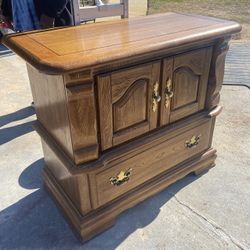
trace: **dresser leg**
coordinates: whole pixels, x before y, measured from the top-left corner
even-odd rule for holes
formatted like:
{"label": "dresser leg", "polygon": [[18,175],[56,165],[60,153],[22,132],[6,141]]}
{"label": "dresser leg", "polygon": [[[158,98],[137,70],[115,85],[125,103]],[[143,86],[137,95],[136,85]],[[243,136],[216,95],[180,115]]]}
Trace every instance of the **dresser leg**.
{"label": "dresser leg", "polygon": [[97,236],[115,225],[116,221],[116,219],[107,219],[107,221],[103,222],[94,221],[91,223],[93,223],[92,227],[87,223],[82,222],[81,227],[82,228],[80,231],[76,232],[76,234],[82,243],[84,243]]}
{"label": "dresser leg", "polygon": [[211,168],[215,167],[215,163],[212,163],[206,166],[204,166],[194,171],[193,174],[196,176],[202,175],[208,172]]}
{"label": "dresser leg", "polygon": [[62,212],[69,224],[72,228],[79,240],[83,243],[87,241],[113,226],[116,222],[117,214],[109,213],[91,213],[84,215],[80,214],[75,206],[68,197],[64,191],[58,183],[53,175],[46,166],[43,171],[43,177],[45,188],[50,194],[55,201],[58,207]]}

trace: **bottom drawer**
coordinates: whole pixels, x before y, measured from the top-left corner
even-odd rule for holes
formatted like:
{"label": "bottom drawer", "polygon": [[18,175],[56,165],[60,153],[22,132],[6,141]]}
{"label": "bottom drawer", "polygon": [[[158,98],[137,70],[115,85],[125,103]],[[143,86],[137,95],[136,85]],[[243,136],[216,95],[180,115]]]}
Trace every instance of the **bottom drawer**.
{"label": "bottom drawer", "polygon": [[190,128],[190,125],[179,134],[176,135],[176,130],[166,134],[166,139],[161,138],[161,142],[148,149],[125,160],[113,166],[106,168],[102,171],[96,174],[95,177],[97,200],[98,207],[114,199],[150,179],[173,167],[178,164],[207,149],[210,145],[210,138],[212,135],[212,119],[210,119],[197,126]]}

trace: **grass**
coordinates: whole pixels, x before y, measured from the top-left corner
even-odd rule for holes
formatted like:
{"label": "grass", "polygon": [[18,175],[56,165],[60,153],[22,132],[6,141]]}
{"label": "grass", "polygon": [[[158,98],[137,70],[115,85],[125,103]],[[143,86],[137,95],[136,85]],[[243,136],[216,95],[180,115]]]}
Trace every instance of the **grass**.
{"label": "grass", "polygon": [[149,13],[151,14],[155,13],[168,12],[181,12],[192,13],[211,16],[236,21],[242,24],[243,28],[241,35],[241,39],[250,40],[250,0],[149,0]]}

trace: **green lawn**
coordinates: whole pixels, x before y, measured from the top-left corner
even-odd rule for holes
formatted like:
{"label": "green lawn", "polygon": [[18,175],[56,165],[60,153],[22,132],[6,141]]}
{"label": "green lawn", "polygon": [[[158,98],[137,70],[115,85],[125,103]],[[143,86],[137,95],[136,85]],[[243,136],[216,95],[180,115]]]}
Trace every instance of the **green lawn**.
{"label": "green lawn", "polygon": [[250,40],[250,0],[149,0],[149,14],[155,13],[166,12],[180,12],[193,13],[218,17],[231,20],[235,20],[243,25],[243,30],[241,36],[242,39]]}

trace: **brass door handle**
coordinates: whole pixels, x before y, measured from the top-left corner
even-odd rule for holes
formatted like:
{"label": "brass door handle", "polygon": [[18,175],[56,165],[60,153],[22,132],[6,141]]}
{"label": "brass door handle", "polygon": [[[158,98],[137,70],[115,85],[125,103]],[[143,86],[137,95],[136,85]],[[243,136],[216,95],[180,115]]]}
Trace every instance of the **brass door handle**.
{"label": "brass door handle", "polygon": [[187,148],[191,148],[197,146],[199,143],[201,136],[201,135],[197,136],[194,136],[189,140],[185,142],[185,144]]}
{"label": "brass door handle", "polygon": [[171,98],[175,95],[174,94],[172,90],[172,80],[169,78],[166,83],[165,94],[165,108],[168,108],[170,103]]}
{"label": "brass door handle", "polygon": [[161,100],[161,96],[159,94],[159,84],[157,81],[154,85],[153,94],[152,99],[153,97],[153,101],[152,108],[153,112],[156,112],[158,105],[158,104]]}
{"label": "brass door handle", "polygon": [[116,177],[111,177],[109,180],[111,184],[115,186],[119,186],[123,184],[128,182],[132,173],[132,168],[128,169],[125,173],[125,171],[121,171]]}

